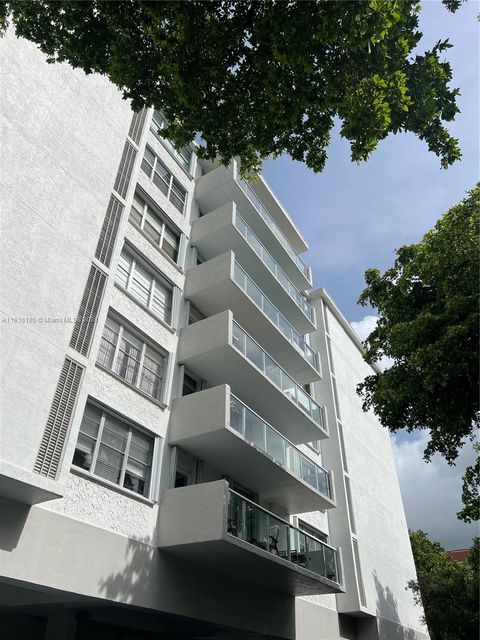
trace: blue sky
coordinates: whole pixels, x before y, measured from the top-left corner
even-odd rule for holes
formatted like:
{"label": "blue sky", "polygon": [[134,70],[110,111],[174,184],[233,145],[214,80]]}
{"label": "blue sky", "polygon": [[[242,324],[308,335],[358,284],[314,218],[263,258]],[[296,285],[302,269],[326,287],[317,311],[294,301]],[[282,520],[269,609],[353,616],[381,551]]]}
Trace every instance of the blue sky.
{"label": "blue sky", "polygon": [[[326,168],[322,174],[316,175],[304,165],[285,156],[264,163],[263,174],[309,242],[310,251],[304,256],[312,268],[315,286],[325,286],[349,321],[354,321],[360,334],[370,326],[372,310],[356,305],[364,285],[364,271],[370,267],[387,268],[393,264],[395,248],[418,241],[448,208],[463,198],[479,179],[479,24],[480,2],[474,0],[466,3],[454,14],[449,13],[439,0],[424,2],[420,20],[420,29],[424,35],[418,46],[423,51],[446,37],[454,46],[444,54],[453,69],[453,85],[462,89],[458,102],[461,111],[448,128],[460,142],[463,158],[447,170],[441,170],[439,159],[428,150],[425,144],[409,133],[391,136],[380,144],[369,161],[360,165],[350,162],[349,144],[340,138],[337,128],[333,135]],[[473,456],[466,450],[456,467],[450,468],[440,459],[427,466],[421,459],[425,435],[418,434],[411,438],[399,437],[393,443],[408,522],[411,528],[422,528],[449,548],[468,547],[477,527],[458,522],[454,514],[460,509],[461,475]]]}

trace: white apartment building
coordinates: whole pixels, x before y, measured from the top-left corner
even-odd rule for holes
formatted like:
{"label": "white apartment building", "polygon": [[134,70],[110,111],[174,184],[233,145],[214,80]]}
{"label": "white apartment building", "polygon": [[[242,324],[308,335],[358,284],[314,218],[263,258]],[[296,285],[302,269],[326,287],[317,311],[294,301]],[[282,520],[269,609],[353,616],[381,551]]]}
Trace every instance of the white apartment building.
{"label": "white apartment building", "polygon": [[429,638],[406,584],[416,574],[388,435],[371,413],[364,414],[354,388],[372,369],[363,361],[360,341],[324,289],[313,289],[310,270],[299,256],[309,247],[263,178],[248,184],[241,179],[235,161],[228,168],[197,159],[193,147],[179,152],[158,134],[163,118],[151,109],[135,115],[109,80],[61,65],[49,65],[33,44],[15,37],[11,30],[0,43],[2,281],[1,294],[2,380],[0,472],[0,637],[38,640],[268,639],[273,640],[419,640]]}

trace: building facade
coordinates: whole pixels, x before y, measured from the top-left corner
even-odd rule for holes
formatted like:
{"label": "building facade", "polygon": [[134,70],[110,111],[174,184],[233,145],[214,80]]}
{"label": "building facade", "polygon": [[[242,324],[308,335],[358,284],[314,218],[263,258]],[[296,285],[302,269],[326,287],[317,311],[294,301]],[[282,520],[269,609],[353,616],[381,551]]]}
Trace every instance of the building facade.
{"label": "building facade", "polygon": [[310,640],[428,639],[407,585],[415,572],[389,438],[372,414],[364,414],[354,388],[372,369],[363,361],[360,341],[324,290],[313,288],[310,269],[299,256],[309,248],[296,226],[263,179],[246,184],[233,161],[229,168],[196,158],[194,147],[178,151],[159,134],[164,119],[152,109],[134,114],[115,87],[102,77],[86,75],[65,65],[48,65],[34,45],[10,33],[1,41],[2,337],[0,620],[6,638],[56,639],[258,638]]}

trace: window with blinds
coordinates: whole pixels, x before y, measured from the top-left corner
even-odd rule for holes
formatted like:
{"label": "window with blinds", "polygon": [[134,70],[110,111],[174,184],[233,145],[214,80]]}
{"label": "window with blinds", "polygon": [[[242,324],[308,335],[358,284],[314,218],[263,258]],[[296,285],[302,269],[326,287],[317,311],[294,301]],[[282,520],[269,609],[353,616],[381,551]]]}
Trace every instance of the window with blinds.
{"label": "window with blinds", "polygon": [[161,131],[166,128],[168,124],[162,113],[155,109],[150,127],[152,132],[157,136],[185,171],[187,171],[190,175],[191,171],[191,163],[193,155],[193,150],[187,146],[179,150],[177,150],[169,139],[161,135]]}
{"label": "window with blinds", "polygon": [[133,331],[130,327],[125,325],[111,316],[108,316],[106,321],[98,353],[97,364],[110,370],[132,386],[135,387],[156,400],[161,401],[166,360],[166,355],[148,344]]}
{"label": "window with blinds", "polygon": [[116,282],[122,287],[131,293],[139,302],[150,310],[163,321],[171,327],[172,323],[173,286],[160,276],[144,266],[134,253],[127,248],[125,246],[120,256],[116,275]]}
{"label": "window with blinds", "polygon": [[87,403],[81,425],[73,458],[73,465],[82,469],[95,476],[99,477],[145,497],[149,497],[151,492],[151,477],[154,443],[154,438],[144,433],[132,425],[113,416],[90,403]]}
{"label": "window with blinds", "polygon": [[179,254],[180,234],[175,231],[165,223],[164,219],[139,195],[135,194],[131,208],[129,220],[143,231],[150,241],[154,244],[173,261],[177,263]]}
{"label": "window with blinds", "polygon": [[147,146],[145,150],[145,154],[141,165],[142,169],[152,181],[170,201],[181,214],[184,214],[187,197],[187,193],[180,183],[173,175],[153,151]]}

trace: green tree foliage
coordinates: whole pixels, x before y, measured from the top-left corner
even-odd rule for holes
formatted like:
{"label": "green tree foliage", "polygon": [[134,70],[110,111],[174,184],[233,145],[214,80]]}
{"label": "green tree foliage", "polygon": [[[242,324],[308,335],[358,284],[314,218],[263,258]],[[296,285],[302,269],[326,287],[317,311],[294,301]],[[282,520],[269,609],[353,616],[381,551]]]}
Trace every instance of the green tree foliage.
{"label": "green tree foliage", "polygon": [[424,531],[409,532],[416,567],[417,579],[408,582],[408,588],[412,590],[416,602],[424,606],[425,620],[432,640],[478,640],[478,625],[479,621],[478,610],[478,553],[479,539],[475,538],[468,563],[460,563],[447,556],[439,543],[431,542]]}
{"label": "green tree foliage", "polygon": [[[161,110],[171,124],[164,132],[180,149],[201,133],[203,158],[219,158],[225,163],[238,155],[244,173],[258,170],[262,159],[286,152],[318,172],[324,168],[331,131],[335,117],[341,121],[341,135],[350,142],[352,161],[366,160],[379,142],[393,132],[413,132],[438,156],[444,169],[461,156],[457,141],[448,132],[443,123],[455,119],[458,89],[448,87],[452,77],[450,65],[442,59],[450,45],[446,39],[423,53],[412,53],[423,35],[418,28],[419,0],[325,0],[179,1],[123,1],[26,0],[0,3],[0,26],[11,21],[18,35],[37,43],[51,62],[66,62],[89,73],[105,74],[132,101],[135,110],[150,104]],[[449,11],[455,11],[463,0],[442,0]]]}
{"label": "green tree foliage", "polygon": [[[461,203],[451,208],[424,237],[420,243],[402,247],[396,251],[397,257],[393,266],[382,275],[377,269],[369,269],[365,275],[367,285],[359,300],[362,305],[369,304],[378,311],[380,318],[376,327],[365,342],[367,362],[374,363],[386,355],[393,360],[393,365],[382,372],[367,377],[357,388],[363,397],[365,410],[373,408],[383,425],[393,432],[400,430],[428,429],[431,435],[424,454],[428,462],[437,451],[452,465],[466,439],[474,439],[478,422],[479,399],[478,395],[479,259],[480,187],[478,184]],[[465,509],[458,515],[467,521],[478,518],[478,484],[479,462],[466,470],[463,494]]]}

